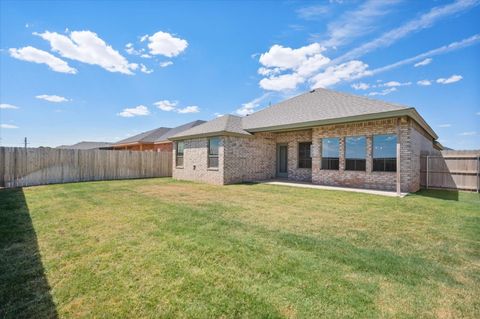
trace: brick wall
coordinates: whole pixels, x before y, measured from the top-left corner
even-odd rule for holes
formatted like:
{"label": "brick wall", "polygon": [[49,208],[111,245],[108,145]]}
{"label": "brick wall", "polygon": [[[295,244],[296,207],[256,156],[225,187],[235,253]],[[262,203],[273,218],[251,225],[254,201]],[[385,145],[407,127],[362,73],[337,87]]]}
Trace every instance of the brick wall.
{"label": "brick wall", "polygon": [[224,184],[236,183],[246,181],[256,181],[270,179],[275,177],[276,159],[276,150],[275,135],[271,133],[257,133],[252,137],[239,137],[231,136],[225,137],[224,180]]}
{"label": "brick wall", "polygon": [[218,169],[208,168],[208,138],[203,138],[184,140],[184,163],[183,167],[177,167],[176,162],[176,143],[173,143],[173,167],[172,176],[176,179],[189,180],[215,184],[224,184],[224,172],[223,168],[224,162],[224,145],[225,137],[220,137],[219,154],[219,165]]}

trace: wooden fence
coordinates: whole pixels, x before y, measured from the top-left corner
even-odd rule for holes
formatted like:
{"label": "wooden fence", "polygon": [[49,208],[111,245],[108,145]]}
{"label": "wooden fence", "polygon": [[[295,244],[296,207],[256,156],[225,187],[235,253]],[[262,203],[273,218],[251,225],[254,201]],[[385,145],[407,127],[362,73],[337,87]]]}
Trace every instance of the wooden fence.
{"label": "wooden fence", "polygon": [[443,151],[441,156],[421,156],[421,186],[427,188],[437,188],[459,190],[466,190],[479,192],[480,186],[480,151]]}
{"label": "wooden fence", "polygon": [[0,147],[0,186],[5,188],[58,183],[139,178],[164,177],[172,175],[172,152],[166,152],[115,151],[111,150],[83,150],[36,148],[18,148]]}

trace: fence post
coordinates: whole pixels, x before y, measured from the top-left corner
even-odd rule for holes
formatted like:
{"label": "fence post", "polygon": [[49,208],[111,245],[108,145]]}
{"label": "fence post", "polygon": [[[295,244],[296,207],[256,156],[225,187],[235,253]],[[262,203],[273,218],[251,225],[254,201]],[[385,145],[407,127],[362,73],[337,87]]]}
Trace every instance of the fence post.
{"label": "fence post", "polygon": [[400,171],[401,167],[400,158],[401,160],[400,151],[400,142],[398,138],[397,141],[396,150],[397,152],[396,171],[396,180],[397,178],[396,184],[396,188],[397,196],[400,196],[401,194],[401,173]]}
{"label": "fence post", "polygon": [[426,161],[426,188],[428,191],[429,187],[429,157],[427,154]]}
{"label": "fence post", "polygon": [[477,175],[476,173],[477,177],[477,193],[479,193],[480,189],[480,156],[477,156]]}

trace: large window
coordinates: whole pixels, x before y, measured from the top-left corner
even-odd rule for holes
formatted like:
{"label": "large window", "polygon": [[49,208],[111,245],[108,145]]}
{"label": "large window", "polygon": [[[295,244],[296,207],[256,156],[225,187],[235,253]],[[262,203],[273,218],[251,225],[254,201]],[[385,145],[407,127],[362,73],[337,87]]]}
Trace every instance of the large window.
{"label": "large window", "polygon": [[339,170],[339,138],[323,138],[322,141],[322,150],[321,169],[332,170]]}
{"label": "large window", "polygon": [[213,138],[209,138],[208,145],[208,168],[218,168],[219,156],[219,138],[217,137],[211,137]]}
{"label": "large window", "polygon": [[377,171],[396,172],[396,147],[397,139],[396,135],[374,135],[373,138],[373,171]]}
{"label": "large window", "polygon": [[311,148],[312,142],[303,142],[298,144],[299,148],[298,164],[298,168],[310,168],[312,167]]}
{"label": "large window", "polygon": [[184,142],[182,141],[177,141],[176,144],[176,158],[175,162],[176,167],[183,167],[184,163]]}
{"label": "large window", "polygon": [[346,146],[345,155],[345,170],[365,171],[366,167],[366,138],[363,136],[358,136],[354,137],[345,137],[345,148]]}

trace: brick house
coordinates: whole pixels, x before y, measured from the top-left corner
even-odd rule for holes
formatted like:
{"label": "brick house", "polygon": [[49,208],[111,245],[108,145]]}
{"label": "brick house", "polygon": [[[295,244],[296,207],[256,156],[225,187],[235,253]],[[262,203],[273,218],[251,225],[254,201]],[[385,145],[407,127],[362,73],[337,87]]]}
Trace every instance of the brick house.
{"label": "brick house", "polygon": [[324,89],[316,89],[264,109],[245,117],[229,115],[217,118],[169,137],[174,143],[173,178],[219,184],[226,184],[279,178],[316,184],[414,192],[420,188],[420,155],[437,153],[441,148],[435,133],[415,109],[394,104]]}
{"label": "brick house", "polygon": [[206,122],[205,121],[197,120],[172,128],[162,127],[141,133],[122,140],[115,143],[110,146],[115,150],[122,150],[145,151],[153,151],[157,152],[162,151],[172,151],[172,142],[168,139],[174,135]]}

